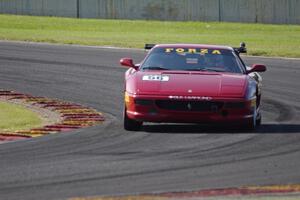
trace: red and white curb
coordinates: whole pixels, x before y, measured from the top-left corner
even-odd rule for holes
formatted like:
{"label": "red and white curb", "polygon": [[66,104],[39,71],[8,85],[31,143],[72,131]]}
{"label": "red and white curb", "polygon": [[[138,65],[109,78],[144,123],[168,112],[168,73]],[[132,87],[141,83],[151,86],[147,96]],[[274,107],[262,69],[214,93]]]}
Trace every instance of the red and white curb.
{"label": "red and white curb", "polygon": [[292,185],[283,185],[261,186],[255,186],[235,188],[216,189],[212,189],[202,190],[190,192],[175,192],[156,194],[150,194],[134,195],[126,196],[104,197],[86,197],[70,198],[70,200],[182,200],[209,200],[223,200],[236,199],[240,200],[247,199],[255,200],[257,196],[261,200],[265,200],[264,196],[268,198],[265,199],[271,200],[276,198],[276,200],[281,199],[287,199],[296,200],[300,199],[300,184],[294,184]]}
{"label": "red and white curb", "polygon": [[77,104],[50,98],[42,97],[35,97],[31,95],[19,93],[14,91],[0,90],[0,98],[6,99],[8,101],[20,100],[34,107],[34,106],[45,109],[50,110],[59,114],[61,119],[58,123],[48,125],[38,128],[34,128],[27,130],[21,130],[13,132],[0,132],[0,142],[9,141],[28,138],[40,136],[59,132],[66,131],[92,126],[102,123],[104,120],[104,116],[99,112],[93,109]]}

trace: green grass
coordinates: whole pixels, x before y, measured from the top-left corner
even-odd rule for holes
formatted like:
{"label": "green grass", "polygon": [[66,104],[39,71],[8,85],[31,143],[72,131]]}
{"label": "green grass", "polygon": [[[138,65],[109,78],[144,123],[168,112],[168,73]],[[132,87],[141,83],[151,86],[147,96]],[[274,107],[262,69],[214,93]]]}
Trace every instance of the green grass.
{"label": "green grass", "polygon": [[42,125],[42,121],[38,116],[38,115],[31,111],[21,106],[9,103],[4,102],[0,102],[0,132],[2,131],[6,132],[7,131],[26,130],[30,129],[34,127],[38,127]]}
{"label": "green grass", "polygon": [[90,45],[103,45],[121,47],[127,47],[142,48],[145,43],[193,43],[220,44],[234,46],[238,46],[241,41],[245,41],[248,46],[248,54],[253,55],[290,57],[300,57],[300,25],[277,25],[255,24],[228,23],[210,22],[176,22],[154,21],[110,20],[88,19],[59,18],[53,17],[36,17],[28,16],[0,15],[0,40],[14,40],[42,42]]}

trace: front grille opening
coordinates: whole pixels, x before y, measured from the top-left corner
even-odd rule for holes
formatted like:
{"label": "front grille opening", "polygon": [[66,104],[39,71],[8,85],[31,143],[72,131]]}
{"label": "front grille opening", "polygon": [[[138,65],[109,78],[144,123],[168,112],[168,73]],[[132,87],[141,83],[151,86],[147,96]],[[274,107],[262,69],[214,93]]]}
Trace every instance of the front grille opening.
{"label": "front grille opening", "polygon": [[226,108],[235,109],[241,109],[245,108],[246,105],[245,102],[226,102],[225,105]]}
{"label": "front grille opening", "polygon": [[224,102],[210,101],[186,101],[166,100],[156,100],[155,103],[158,108],[167,110],[178,111],[185,111],[204,112],[218,112],[223,108],[224,104]]}
{"label": "front grille opening", "polygon": [[153,100],[141,99],[135,99],[134,101],[136,105],[149,106],[153,105]]}

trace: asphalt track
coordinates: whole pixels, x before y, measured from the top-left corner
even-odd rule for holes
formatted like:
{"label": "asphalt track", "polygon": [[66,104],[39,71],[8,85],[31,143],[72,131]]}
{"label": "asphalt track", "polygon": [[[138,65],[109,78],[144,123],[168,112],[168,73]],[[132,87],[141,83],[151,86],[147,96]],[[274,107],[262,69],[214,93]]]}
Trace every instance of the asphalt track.
{"label": "asphalt track", "polygon": [[59,134],[4,144],[0,144],[0,199],[63,199],[69,197],[167,192],[176,191],[186,191],[213,188],[235,187],[249,185],[296,184],[300,183],[300,60],[258,58],[250,57],[245,58],[246,64],[263,63],[268,66],[268,72],[264,73],[263,114],[263,124],[256,132],[250,133],[192,125],[146,125],[141,132],[125,132],[122,127],[123,74],[126,69],[119,67],[118,60],[122,57],[133,57],[135,61],[140,61],[146,53],[136,50],[125,50],[55,45],[0,42],[0,88],[14,90],[38,96],[45,96],[83,104],[97,109],[105,114],[107,120],[105,124],[64,134]]}

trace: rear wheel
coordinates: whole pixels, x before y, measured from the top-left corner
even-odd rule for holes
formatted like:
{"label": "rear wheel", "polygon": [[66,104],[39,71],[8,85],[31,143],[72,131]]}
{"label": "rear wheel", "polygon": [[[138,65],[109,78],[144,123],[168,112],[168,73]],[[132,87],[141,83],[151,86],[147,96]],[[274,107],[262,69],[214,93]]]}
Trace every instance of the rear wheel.
{"label": "rear wheel", "polygon": [[128,118],[126,110],[126,107],[124,110],[123,117],[123,121],[124,129],[130,131],[136,131],[140,130],[143,123],[144,122],[141,122]]}

